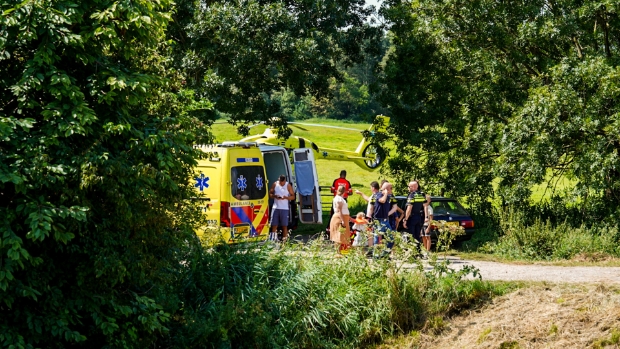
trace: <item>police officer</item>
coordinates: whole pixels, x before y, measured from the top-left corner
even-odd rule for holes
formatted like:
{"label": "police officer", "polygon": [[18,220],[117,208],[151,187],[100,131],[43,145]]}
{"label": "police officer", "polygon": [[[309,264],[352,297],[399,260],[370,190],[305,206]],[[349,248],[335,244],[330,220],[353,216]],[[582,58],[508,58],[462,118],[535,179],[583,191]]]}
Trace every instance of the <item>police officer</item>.
{"label": "police officer", "polygon": [[422,243],[421,234],[422,224],[424,220],[424,214],[423,205],[426,200],[425,193],[420,190],[418,181],[413,181],[408,184],[409,193],[407,200],[406,209],[403,226],[407,230],[409,235],[414,237],[418,242],[418,252],[421,252],[420,245]]}

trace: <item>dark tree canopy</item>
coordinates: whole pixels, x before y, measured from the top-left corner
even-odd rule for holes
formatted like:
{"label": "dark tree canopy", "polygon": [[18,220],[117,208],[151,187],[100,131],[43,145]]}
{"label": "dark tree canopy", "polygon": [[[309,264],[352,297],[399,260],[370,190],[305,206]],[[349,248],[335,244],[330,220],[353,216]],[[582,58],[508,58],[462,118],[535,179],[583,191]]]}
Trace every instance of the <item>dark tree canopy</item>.
{"label": "dark tree canopy", "polygon": [[531,185],[562,176],[574,179],[583,196],[588,189],[619,203],[618,148],[618,62],[620,35],[619,5],[604,1],[486,1],[386,1],[383,12],[391,26],[393,48],[384,71],[383,101],[392,112],[398,148],[403,150],[391,163],[394,173],[406,176],[413,174],[435,185],[438,190],[485,199],[493,194],[492,181],[499,178],[498,193],[508,201],[520,201],[529,194]]}
{"label": "dark tree canopy", "polygon": [[183,204],[191,191],[189,181],[195,155],[191,145],[196,140],[200,123],[178,107],[187,105],[192,96],[178,89],[181,80],[167,67],[164,39],[172,8],[171,1],[67,1],[5,2],[1,5],[0,31],[0,345],[12,347],[65,347],[80,343],[86,347],[145,347],[165,331],[170,312],[179,305],[172,291],[174,274],[186,245],[193,237],[191,211]]}
{"label": "dark tree canopy", "polygon": [[292,90],[299,98],[306,95],[325,96],[329,91],[329,77],[341,78],[341,72],[338,68],[339,63],[347,65],[361,61],[364,44],[379,38],[379,28],[368,25],[367,18],[373,11],[361,0],[293,1],[208,1],[184,0],[179,3],[180,10],[175,17],[175,26],[169,35],[175,43],[176,61],[179,67],[187,73],[188,85],[204,97],[214,102],[217,111],[226,115],[234,122],[267,121],[274,116],[280,116],[280,106],[269,97],[273,91]]}

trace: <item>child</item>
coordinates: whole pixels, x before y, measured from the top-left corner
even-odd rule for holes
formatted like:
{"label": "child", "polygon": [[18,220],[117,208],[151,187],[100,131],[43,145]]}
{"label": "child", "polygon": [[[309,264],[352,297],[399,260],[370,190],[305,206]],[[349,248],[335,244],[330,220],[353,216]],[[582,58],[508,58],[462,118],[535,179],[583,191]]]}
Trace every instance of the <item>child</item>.
{"label": "child", "polygon": [[354,241],[353,242],[353,246],[366,246],[367,244],[365,240],[365,234],[368,228],[368,223],[363,212],[358,212],[355,219],[354,224],[352,228],[355,233]]}

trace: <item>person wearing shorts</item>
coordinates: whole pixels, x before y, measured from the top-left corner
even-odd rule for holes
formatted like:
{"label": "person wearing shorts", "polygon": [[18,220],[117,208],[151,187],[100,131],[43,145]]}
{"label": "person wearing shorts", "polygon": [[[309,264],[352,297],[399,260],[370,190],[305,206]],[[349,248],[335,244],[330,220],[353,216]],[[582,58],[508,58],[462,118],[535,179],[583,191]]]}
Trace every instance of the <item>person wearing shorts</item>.
{"label": "person wearing shorts", "polygon": [[271,226],[271,232],[269,238],[272,241],[277,241],[277,230],[278,226],[282,227],[282,238],[285,242],[288,238],[289,208],[289,201],[295,198],[291,184],[287,182],[285,176],[281,175],[278,181],[273,184],[271,190],[270,188],[269,196],[274,199],[273,210],[270,224]]}

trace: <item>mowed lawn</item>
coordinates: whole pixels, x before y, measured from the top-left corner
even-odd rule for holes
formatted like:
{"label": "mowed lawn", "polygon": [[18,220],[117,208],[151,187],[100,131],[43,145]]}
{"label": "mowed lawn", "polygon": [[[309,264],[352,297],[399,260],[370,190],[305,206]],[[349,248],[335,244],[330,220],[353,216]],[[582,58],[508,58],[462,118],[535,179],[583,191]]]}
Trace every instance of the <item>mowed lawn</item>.
{"label": "mowed lawn", "polygon": [[[318,119],[312,119],[302,122],[305,124],[316,124],[349,128],[355,130],[346,130],[315,126],[292,124],[293,136],[297,136],[305,138],[315,143],[320,147],[350,151],[355,151],[357,147],[363,138],[361,132],[369,128],[371,124],[363,123],[351,123],[334,120]],[[375,180],[380,181],[383,177],[378,170],[371,172],[361,168],[352,162],[342,161],[333,161],[317,159],[317,170],[319,178],[319,182],[321,186],[330,186],[334,180],[338,177],[341,170],[347,170],[347,178],[355,188],[363,189],[368,192],[369,183]],[[244,137],[237,134],[235,127],[229,124],[215,124],[212,129],[217,142],[230,141],[237,141]],[[263,124],[250,128],[250,135],[262,134],[266,128]]]}

